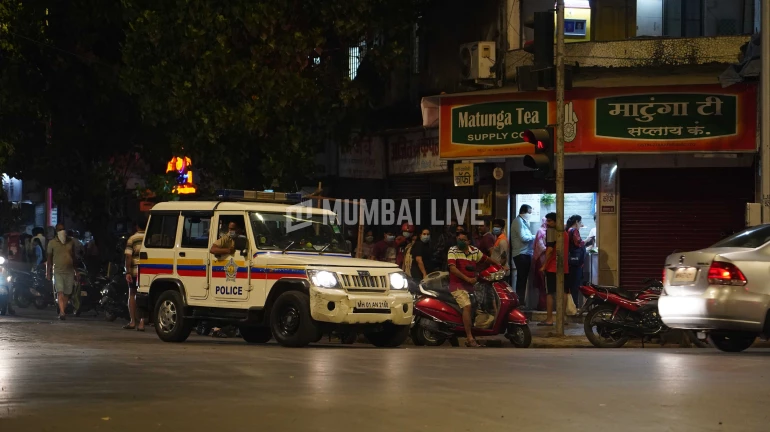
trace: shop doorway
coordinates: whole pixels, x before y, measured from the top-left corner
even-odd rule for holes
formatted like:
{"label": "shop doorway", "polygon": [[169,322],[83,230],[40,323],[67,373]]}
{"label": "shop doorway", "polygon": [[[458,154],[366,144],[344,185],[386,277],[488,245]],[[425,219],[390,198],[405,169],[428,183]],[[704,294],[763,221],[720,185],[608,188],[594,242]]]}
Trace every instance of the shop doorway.
{"label": "shop doorway", "polygon": [[[580,230],[581,237],[584,241],[592,235],[596,237],[597,211],[597,192],[582,192],[578,193],[565,193],[564,218],[563,225],[572,215],[581,215],[583,226]],[[539,193],[541,194],[517,194],[512,202],[513,207],[511,213],[512,217],[517,216],[522,205],[529,205],[533,209],[528,225],[531,232],[537,237],[544,235],[543,220],[547,214],[556,211],[555,194]],[[531,309],[542,309],[544,301],[542,292],[544,292],[543,277],[539,270],[543,252],[541,247],[535,247],[531,266],[528,276],[528,285],[525,305]],[[597,271],[598,260],[592,259],[595,253],[589,253],[586,257],[583,274],[583,281],[588,282],[595,281],[593,276]],[[519,275],[517,270],[514,279],[514,285]]]}

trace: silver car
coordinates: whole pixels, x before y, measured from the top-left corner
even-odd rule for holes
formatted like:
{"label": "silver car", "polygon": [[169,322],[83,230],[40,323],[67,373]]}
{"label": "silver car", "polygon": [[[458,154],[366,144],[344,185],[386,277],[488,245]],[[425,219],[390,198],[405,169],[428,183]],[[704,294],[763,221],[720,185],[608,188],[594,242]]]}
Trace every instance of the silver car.
{"label": "silver car", "polygon": [[749,228],[725,239],[706,249],[690,252],[672,254],[666,258],[663,274],[664,279],[664,289],[659,301],[659,312],[664,323],[673,328],[700,330],[708,334],[711,343],[722,351],[739,352],[749,348],[759,335],[770,333],[768,314],[770,307],[770,223]]}

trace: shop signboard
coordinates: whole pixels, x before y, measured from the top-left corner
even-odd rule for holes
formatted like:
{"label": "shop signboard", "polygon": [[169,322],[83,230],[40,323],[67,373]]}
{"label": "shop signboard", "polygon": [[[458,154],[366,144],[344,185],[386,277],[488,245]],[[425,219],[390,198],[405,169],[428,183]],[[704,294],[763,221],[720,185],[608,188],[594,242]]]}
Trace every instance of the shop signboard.
{"label": "shop signboard", "polygon": [[379,137],[362,137],[354,140],[353,144],[346,150],[339,149],[339,177],[348,178],[371,179],[383,179],[385,176],[385,158],[383,140]]}
{"label": "shop signboard", "polygon": [[474,176],[475,172],[473,163],[459,163],[454,165],[454,186],[458,187],[465,186],[474,186]]}
{"label": "shop signboard", "polygon": [[447,162],[441,159],[439,154],[438,129],[432,129],[424,132],[416,132],[393,135],[388,138],[388,172],[392,175],[420,173],[441,172],[447,171]]}
{"label": "shop signboard", "polygon": [[[740,83],[724,89],[717,85],[662,86],[650,87],[596,88],[580,88],[567,92],[565,105],[565,152],[575,154],[594,154],[696,152],[756,152],[757,102],[757,85],[752,83]],[[443,159],[469,159],[495,156],[513,156],[532,153],[532,146],[520,142],[519,134],[525,129],[543,127],[555,118],[555,105],[551,92],[446,97],[440,100],[440,154]],[[538,97],[542,99],[539,106],[536,101]]]}

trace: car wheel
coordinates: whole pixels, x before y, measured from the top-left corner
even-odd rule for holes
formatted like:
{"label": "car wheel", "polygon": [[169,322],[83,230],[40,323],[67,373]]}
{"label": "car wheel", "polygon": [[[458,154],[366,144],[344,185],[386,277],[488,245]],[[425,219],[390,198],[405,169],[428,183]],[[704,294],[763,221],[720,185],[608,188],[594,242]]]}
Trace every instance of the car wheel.
{"label": "car wheel", "polygon": [[754,342],[756,338],[757,334],[738,332],[713,332],[709,334],[709,341],[718,349],[724,352],[740,352],[749,348]]}
{"label": "car wheel", "polygon": [[309,296],[304,293],[296,291],[289,291],[280,295],[273,306],[270,315],[270,328],[274,337],[279,344],[286,347],[303,347],[314,341],[318,340],[320,332],[313,321],[310,312]]}
{"label": "car wheel", "polygon": [[390,324],[386,324],[382,331],[365,333],[367,338],[375,347],[397,347],[404,343],[409,336],[410,329],[410,325],[400,326]]}
{"label": "car wheel", "polygon": [[270,328],[266,327],[246,326],[240,326],[239,329],[240,336],[247,342],[250,343],[263,344],[268,342],[272,338],[272,334]]}
{"label": "car wheel", "polygon": [[192,330],[193,325],[193,321],[184,317],[184,306],[181,294],[176,291],[169,290],[162,293],[156,302],[154,315],[157,321],[155,326],[156,332],[160,339],[166,342],[184,342],[189,336]]}

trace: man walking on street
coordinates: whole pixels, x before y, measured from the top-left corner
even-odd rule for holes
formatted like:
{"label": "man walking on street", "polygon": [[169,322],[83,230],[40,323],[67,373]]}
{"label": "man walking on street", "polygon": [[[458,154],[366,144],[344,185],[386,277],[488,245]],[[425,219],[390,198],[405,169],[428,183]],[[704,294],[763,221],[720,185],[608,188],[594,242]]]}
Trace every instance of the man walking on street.
{"label": "man walking on street", "polygon": [[125,252],[126,279],[129,289],[129,306],[130,322],[122,328],[131,330],[136,328],[139,331],[145,331],[144,324],[144,317],[139,318],[139,324],[137,328],[136,324],[137,316],[136,296],[139,283],[138,278],[138,269],[140,250],[144,241],[146,221],[143,218],[135,223],[136,232],[127,240]]}
{"label": "man walking on street", "polygon": [[519,214],[515,219],[511,225],[511,242],[513,262],[516,268],[516,292],[520,300],[521,304],[526,305],[525,298],[528,279],[531,267],[533,248],[533,242],[535,238],[529,227],[529,219],[532,213],[532,207],[525,204],[520,207]]}
{"label": "man walking on street", "polygon": [[75,261],[74,243],[72,238],[68,237],[63,224],[56,225],[56,237],[48,243],[47,254],[47,279],[52,280],[58,296],[59,314],[59,320],[66,320],[65,315],[66,307],[78,277],[74,267]]}

